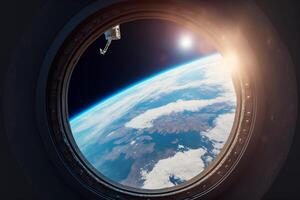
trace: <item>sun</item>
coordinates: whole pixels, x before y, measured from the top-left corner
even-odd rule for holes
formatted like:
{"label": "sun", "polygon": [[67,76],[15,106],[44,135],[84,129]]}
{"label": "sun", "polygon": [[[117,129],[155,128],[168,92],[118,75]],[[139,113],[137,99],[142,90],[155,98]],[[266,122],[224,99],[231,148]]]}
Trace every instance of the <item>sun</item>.
{"label": "sun", "polygon": [[190,49],[193,45],[193,38],[189,35],[185,35],[181,36],[179,40],[179,44],[180,48],[185,50]]}

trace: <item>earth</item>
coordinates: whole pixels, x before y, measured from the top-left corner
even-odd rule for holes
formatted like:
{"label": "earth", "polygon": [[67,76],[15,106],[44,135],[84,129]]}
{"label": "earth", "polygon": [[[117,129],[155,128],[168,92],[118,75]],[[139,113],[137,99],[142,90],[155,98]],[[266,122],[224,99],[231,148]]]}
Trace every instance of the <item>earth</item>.
{"label": "earth", "polygon": [[222,56],[218,53],[175,67],[128,87],[112,96],[97,103],[69,120],[74,139],[81,153],[94,169],[113,182],[134,188],[151,190],[169,188],[186,182],[200,174],[211,164],[220,152],[228,139],[234,122],[236,107],[236,95],[230,70],[226,66]]}

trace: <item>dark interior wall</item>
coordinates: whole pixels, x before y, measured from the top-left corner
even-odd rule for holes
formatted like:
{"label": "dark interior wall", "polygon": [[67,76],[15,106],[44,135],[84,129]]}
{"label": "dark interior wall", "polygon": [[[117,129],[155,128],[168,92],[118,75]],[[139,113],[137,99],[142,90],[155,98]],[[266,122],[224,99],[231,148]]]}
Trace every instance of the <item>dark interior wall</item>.
{"label": "dark interior wall", "polygon": [[[0,69],[0,84],[5,79],[4,75],[7,68],[11,52],[20,39],[24,30],[28,29],[31,22],[44,4],[46,0],[33,0],[27,1],[11,0],[9,1],[1,2],[1,52],[0,56],[1,60]],[[297,0],[257,0],[258,4],[270,18],[273,24],[288,47],[295,64],[299,86],[300,66],[300,42],[299,38],[300,32],[300,6]],[[0,133],[0,195],[0,199],[37,199],[34,194],[29,180],[18,165],[9,149],[7,139],[4,133]],[[300,126],[298,125],[293,145],[290,152],[287,162],[284,166],[274,184],[270,190],[265,196],[265,200],[294,199],[300,199],[298,179],[300,176],[300,153],[299,149],[300,143],[300,137],[298,133]],[[2,125],[1,110],[0,111],[0,130]],[[3,95],[1,87],[0,89],[0,97]],[[1,106],[1,97],[0,104]]]}
{"label": "dark interior wall", "polygon": [[[295,71],[297,75],[298,93],[300,95],[300,51],[299,47],[300,43],[300,1],[286,0],[275,1],[269,0],[257,0],[257,4],[262,8],[264,12],[269,18],[279,34],[282,40],[285,44],[289,51],[294,63],[295,68],[296,67]],[[300,134],[299,136],[300,128],[300,121],[298,117],[297,126],[292,146],[286,162],[281,170],[272,187],[269,191],[265,196],[264,200],[289,200],[300,199],[299,187],[300,169]],[[298,107],[298,116],[300,112],[299,105]]]}
{"label": "dark interior wall", "polygon": [[[30,23],[36,15],[45,2],[44,0],[37,0],[23,1],[13,0],[11,1],[7,1],[1,2],[1,16],[0,18],[2,27],[0,40],[1,45],[0,52],[0,58],[1,65],[0,70],[0,105],[2,105],[1,98],[4,95],[2,86],[5,79],[5,71],[8,70],[9,60],[12,51],[19,41],[22,33],[30,27]],[[9,147],[5,133],[1,132],[0,135],[0,159],[1,157],[0,166],[0,199],[19,200],[36,199],[30,181],[22,171],[22,168],[17,163]],[[0,130],[2,130],[3,122],[1,114],[2,107],[0,107]]]}

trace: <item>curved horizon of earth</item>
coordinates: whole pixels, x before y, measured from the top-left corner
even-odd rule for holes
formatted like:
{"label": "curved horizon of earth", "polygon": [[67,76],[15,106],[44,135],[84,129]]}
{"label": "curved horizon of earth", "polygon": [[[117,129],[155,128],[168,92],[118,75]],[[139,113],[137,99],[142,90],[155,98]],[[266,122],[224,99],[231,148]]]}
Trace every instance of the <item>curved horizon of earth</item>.
{"label": "curved horizon of earth", "polygon": [[207,168],[221,151],[229,136],[234,122],[236,107],[236,95],[230,71],[226,66],[222,56],[218,54],[213,54],[192,62],[173,68],[136,84],[96,104],[70,120],[70,124],[73,136],[82,154],[95,169],[110,180],[126,186],[143,189],[163,189],[181,184],[197,176]]}

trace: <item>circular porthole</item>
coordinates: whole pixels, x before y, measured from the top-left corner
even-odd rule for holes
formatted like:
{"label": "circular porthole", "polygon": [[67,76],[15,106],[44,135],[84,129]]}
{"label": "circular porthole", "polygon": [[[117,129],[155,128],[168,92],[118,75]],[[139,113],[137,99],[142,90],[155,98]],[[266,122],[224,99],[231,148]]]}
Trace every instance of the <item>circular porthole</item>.
{"label": "circular porthole", "polygon": [[[170,14],[180,8],[171,6],[166,13],[162,4],[159,8],[138,12],[125,9],[118,13],[113,9],[108,12],[113,15],[105,19],[106,13],[102,12],[94,16],[82,27],[72,35],[62,50],[63,54],[57,56],[57,64],[49,81],[49,104],[59,111],[49,116],[59,129],[58,140],[63,142],[65,150],[73,152],[68,159],[71,165],[84,181],[90,181],[93,187],[106,187],[127,195],[157,197],[184,193],[199,187],[203,193],[218,184],[234,166],[245,147],[251,122],[253,101],[250,85],[238,71],[238,61],[234,52],[224,53],[215,35],[206,28],[203,23],[187,16],[185,12]],[[120,66],[127,70],[139,71],[149,63],[139,63],[140,60],[157,60],[159,55],[167,57],[165,62],[177,60],[173,65],[167,64],[154,73],[120,91],[113,93],[108,97],[99,100],[89,107],[84,103],[77,107],[74,102],[87,102],[84,93],[90,90],[98,90],[109,87],[113,80],[120,78]],[[103,56],[98,49],[104,44],[102,34],[116,25],[124,31],[123,40],[113,42],[110,52]],[[177,44],[182,52],[194,48],[193,52],[182,57],[174,52],[175,45],[174,36],[176,32],[186,33],[178,38]],[[154,26],[161,26],[159,35],[174,34],[160,40],[154,30]],[[152,48],[156,49],[152,57],[148,49]],[[82,109],[79,114],[73,114],[78,107]],[[130,52],[136,49],[132,56],[123,51]],[[159,61],[149,68],[159,65]],[[169,52],[164,54],[163,47]],[[108,81],[98,83],[102,79]],[[130,37],[136,38],[134,42]],[[138,31],[138,26],[143,28]],[[105,73],[98,68],[104,69]],[[94,78],[93,74],[99,77]]]}
{"label": "circular porthole", "polygon": [[[237,97],[234,86],[232,74],[232,69],[226,62],[222,55],[202,37],[172,22],[160,20],[140,20],[121,24],[122,39],[113,43],[109,52],[103,56],[99,52],[99,45],[106,45],[103,36],[91,44],[79,59],[70,75],[70,81],[67,86],[68,96],[68,108],[71,137],[82,158],[87,161],[89,166],[99,177],[106,178],[120,185],[137,189],[162,190],[176,186],[181,187],[199,179],[201,175],[215,163],[225,144],[231,140],[230,134],[232,129],[236,133],[235,115],[240,112],[237,103]],[[139,81],[120,91],[110,92],[107,88],[117,87],[124,82],[131,82],[132,78]],[[110,97],[102,98],[94,103],[90,100],[105,95],[101,93],[110,93]],[[89,107],[87,102],[91,102],[94,106]],[[135,78],[136,74],[145,78]],[[74,114],[75,110],[80,110],[79,114]],[[155,34],[159,29],[159,37]],[[150,75],[144,76],[151,71]]]}
{"label": "circular porthole", "polygon": [[[219,15],[216,9],[205,3],[200,3],[195,6],[186,2],[131,1],[115,4],[93,12],[74,27],[59,47],[51,66],[47,78],[46,106],[51,138],[60,159],[73,178],[88,190],[88,195],[92,194],[105,199],[195,199],[209,195],[214,195],[223,190],[242,163],[246,150],[253,149],[263,126],[262,89],[262,69],[247,37],[243,35],[239,26],[233,26]],[[121,34],[117,36],[117,41],[107,41],[107,31],[117,27]],[[111,43],[108,49],[100,50],[107,42]]]}
{"label": "circular porthole", "polygon": [[[201,22],[174,14],[166,13],[161,5],[159,9],[155,9],[145,12],[127,11],[127,15],[110,16],[108,23],[103,17],[106,12],[102,12],[97,16],[93,16],[86,25],[72,35],[63,50],[64,54],[57,58],[58,65],[54,69],[53,76],[49,79],[50,105],[60,110],[50,116],[57,128],[62,129],[56,137],[61,138],[65,149],[74,153],[68,159],[74,171],[78,171],[83,181],[90,181],[95,188],[104,186],[128,195],[154,197],[179,194],[199,187],[204,192],[219,183],[232,168],[237,161],[246,142],[251,122],[253,99],[250,95],[250,82],[244,83],[244,78],[236,70],[238,64],[234,54],[228,55],[220,49],[218,41],[214,40],[217,35],[210,34]],[[72,101],[85,99],[82,95],[75,95],[80,89],[76,82],[82,85],[91,85],[80,90],[88,91],[98,83],[85,84],[85,81],[91,81],[90,76],[82,79],[84,71],[90,74],[99,74],[95,68],[109,68],[109,72],[102,75],[114,81],[118,75],[118,68],[113,72],[115,64],[111,64],[92,47],[101,43],[101,34],[118,24],[125,29],[139,22],[146,31],[150,19],[169,21],[167,25],[174,29],[172,33],[181,26],[182,32],[189,32],[195,36],[184,36],[179,40],[180,50],[186,50],[192,46],[206,43],[208,52],[198,50],[193,56],[193,60],[182,64],[175,63],[176,67],[166,68],[154,75],[100,101],[90,108],[84,108],[83,112],[72,117]],[[133,44],[129,46],[125,38],[125,46],[119,47],[124,51],[128,51],[132,48],[137,48],[138,52],[145,51],[140,55],[131,57],[125,56],[132,66],[129,70],[135,70],[134,59],[141,59],[142,54],[149,54],[146,49],[152,46],[144,44],[141,49]],[[153,32],[151,38],[142,37],[137,43],[141,44],[147,41],[157,42],[157,35]],[[83,64],[88,60],[96,60],[90,54],[96,55],[100,61],[89,65]],[[135,38],[148,33],[137,30],[133,30]],[[148,59],[154,60],[162,52],[158,52]],[[115,60],[122,56],[118,53],[109,59]],[[166,37],[163,43],[171,48]],[[191,41],[193,37],[198,37],[198,43]],[[160,34],[166,34],[162,26]],[[242,129],[243,136],[237,132]],[[169,52],[166,56],[172,57]],[[109,13],[114,13],[112,8]],[[173,11],[179,8],[173,7]],[[59,89],[53,90],[53,86]],[[61,123],[54,121],[58,119]]]}

